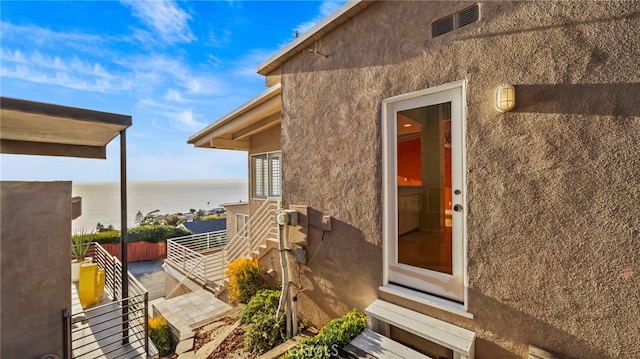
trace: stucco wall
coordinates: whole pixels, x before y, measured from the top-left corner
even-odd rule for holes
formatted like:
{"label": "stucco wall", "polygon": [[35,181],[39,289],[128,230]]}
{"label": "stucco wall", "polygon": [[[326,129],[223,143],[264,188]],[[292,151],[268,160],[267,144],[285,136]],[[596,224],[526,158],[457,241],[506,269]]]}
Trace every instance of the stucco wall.
{"label": "stucco wall", "polygon": [[0,309],[1,323],[0,358],[39,358],[46,354],[63,355],[63,330],[62,313],[64,309],[70,310],[71,304],[70,242],[71,236],[71,182],[1,182],[1,229],[0,244],[1,264]]}
{"label": "stucco wall", "polygon": [[237,219],[236,214],[243,214],[248,215],[249,213],[248,203],[244,203],[242,204],[236,204],[224,205],[226,212],[226,225],[227,241],[231,240],[237,233]]}
{"label": "stucco wall", "polygon": [[[477,358],[523,358],[529,343],[576,358],[628,358],[640,356],[640,294],[640,243],[639,239],[640,157],[640,2],[481,2],[481,18],[479,22],[434,39],[429,35],[432,21],[467,7],[472,3],[430,2],[378,2],[321,39],[316,49],[329,57],[325,58],[307,52],[299,54],[282,65],[282,95],[283,201],[310,206],[309,254],[317,253],[308,267],[302,267],[299,283],[305,290],[299,308],[318,325],[354,306],[362,309],[378,296],[377,288],[382,282],[382,170],[381,103],[384,98],[464,79],[467,85],[466,110],[469,310],[476,317],[468,319],[393,297],[385,298],[478,332]],[[493,109],[493,90],[504,81],[516,85],[517,106],[513,112],[502,114]],[[322,238],[321,214],[334,215],[333,230]]]}

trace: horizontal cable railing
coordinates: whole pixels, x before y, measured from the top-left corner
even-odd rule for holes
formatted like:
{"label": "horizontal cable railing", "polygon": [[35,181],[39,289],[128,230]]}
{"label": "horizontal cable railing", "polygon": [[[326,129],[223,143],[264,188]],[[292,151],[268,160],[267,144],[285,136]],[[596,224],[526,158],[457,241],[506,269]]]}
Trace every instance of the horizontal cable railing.
{"label": "horizontal cable railing", "polygon": [[191,235],[181,237],[171,238],[172,241],[189,248],[197,252],[204,252],[223,247],[227,244],[227,239],[226,230],[217,231]]}
{"label": "horizontal cable railing", "polygon": [[145,287],[129,272],[127,273],[129,293],[128,298],[122,298],[122,264],[118,258],[109,254],[104,248],[97,243],[91,243],[86,255],[93,258],[93,262],[98,264],[99,268],[105,270],[105,292],[111,298],[112,302],[86,309],[79,313],[74,313],[70,318],[73,325],[71,331],[72,358],[110,358],[131,357],[131,353],[142,350],[148,355],[149,351],[148,324],[148,293]]}
{"label": "horizontal cable railing", "polygon": [[72,357],[80,359],[101,358],[112,358],[131,357],[131,353],[143,351],[148,356],[149,350],[147,319],[148,315],[148,294],[146,293],[136,295],[132,295],[127,298],[86,309],[82,312],[73,314],[71,318],[73,325],[71,332],[71,339]]}
{"label": "horizontal cable railing", "polygon": [[[122,299],[122,263],[117,257],[113,256],[101,246],[97,243],[92,243],[89,248],[86,255],[88,257],[92,257],[94,263],[97,263],[99,268],[105,270],[105,292],[114,300]],[[128,275],[129,281],[129,295],[146,293],[147,290],[129,271]]]}
{"label": "horizontal cable railing", "polygon": [[224,282],[226,265],[230,262],[241,257],[250,257],[252,251],[257,250],[258,245],[264,242],[273,229],[274,213],[279,206],[279,198],[267,198],[230,240],[226,235],[226,230],[167,239],[167,257],[165,261],[184,272],[188,276],[194,277],[205,283],[212,281],[220,285]]}
{"label": "horizontal cable railing", "polygon": [[269,228],[271,223],[275,220],[274,216],[275,210],[279,207],[280,203],[278,198],[267,198],[261,205],[249,218],[228,243],[223,252],[222,259],[218,262],[219,269],[216,271],[220,273],[223,282],[225,278],[224,270],[228,263],[242,257],[250,257],[252,251],[257,249],[258,245],[266,240],[266,236],[259,237],[260,233],[267,233],[268,229],[265,231],[263,227]]}
{"label": "horizontal cable railing", "polygon": [[167,240],[167,257],[166,261],[178,268],[204,282],[205,282],[219,273],[216,263],[207,260],[206,253],[222,249],[227,243],[226,230],[218,231],[192,235],[174,238]]}
{"label": "horizontal cable railing", "polygon": [[279,205],[279,201],[270,201],[269,205],[262,213],[258,213],[249,232],[250,242],[251,242],[250,249],[251,252],[257,251],[259,245],[264,242],[275,225],[275,212]]}

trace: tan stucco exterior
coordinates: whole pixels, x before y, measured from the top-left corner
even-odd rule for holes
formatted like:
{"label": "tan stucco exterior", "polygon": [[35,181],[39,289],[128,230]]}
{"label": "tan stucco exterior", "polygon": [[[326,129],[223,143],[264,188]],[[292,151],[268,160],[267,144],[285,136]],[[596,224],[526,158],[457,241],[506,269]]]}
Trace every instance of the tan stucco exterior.
{"label": "tan stucco exterior", "polygon": [[62,358],[64,338],[63,329],[63,310],[71,311],[71,254],[70,249],[71,227],[71,182],[14,182],[2,181],[1,186],[1,231],[0,240],[1,252],[0,313],[1,319],[0,358],[39,358],[47,354],[53,354]]}
{"label": "tan stucco exterior", "polygon": [[[379,297],[477,332],[476,358],[524,358],[529,343],[574,358],[628,358],[640,356],[639,324],[640,312],[640,253],[638,206],[640,195],[640,1],[602,2],[575,1],[571,2],[480,2],[480,21],[434,39],[430,36],[431,22],[473,4],[445,2],[377,2],[323,37],[317,48],[326,58],[305,51],[281,64],[282,98],[283,202],[309,206],[309,265],[295,268],[294,282],[304,290],[298,303],[302,314],[318,326],[354,307],[362,309]],[[383,204],[381,102],[386,98],[460,80],[466,80],[466,145],[468,305],[473,320],[377,291],[383,280],[382,241]],[[516,110],[503,114],[494,110],[493,91],[501,83],[512,83],[516,89]],[[321,215],[333,215],[333,231],[322,234]]]}
{"label": "tan stucco exterior", "polygon": [[245,215],[249,215],[248,204],[247,202],[242,203],[238,202],[238,203],[223,204],[222,206],[225,208],[226,214],[226,232],[228,240],[233,238],[237,233],[237,214]]}

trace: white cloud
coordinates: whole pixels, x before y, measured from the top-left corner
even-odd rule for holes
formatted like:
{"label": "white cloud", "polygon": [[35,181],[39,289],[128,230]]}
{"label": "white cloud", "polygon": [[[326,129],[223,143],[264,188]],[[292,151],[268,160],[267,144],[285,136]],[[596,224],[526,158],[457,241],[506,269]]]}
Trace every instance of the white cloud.
{"label": "white cloud", "polygon": [[303,23],[298,25],[295,29],[301,34],[307,31],[319,22],[332,13],[345,3],[345,1],[325,0],[320,5],[319,9],[319,13],[312,19]]}
{"label": "white cloud", "polygon": [[17,25],[4,21],[0,23],[0,28],[2,31],[2,37],[7,39],[7,37],[27,40],[34,45],[63,43],[67,44],[90,43],[100,43],[108,39],[108,37],[82,33],[74,32],[56,32],[49,29],[33,25]]}
{"label": "white cloud", "polygon": [[68,48],[103,57],[108,56],[110,51],[105,44],[115,41],[124,41],[120,38],[106,35],[98,35],[76,32],[77,31],[62,32],[58,32],[45,28],[34,25],[17,25],[4,21],[0,23],[0,31],[3,44],[13,41],[25,44],[29,44],[31,48],[49,48],[55,50],[62,48]]}
{"label": "white cloud", "polygon": [[181,103],[187,102],[186,101],[183,97],[181,92],[177,90],[173,89],[169,88],[171,89],[167,89],[166,94],[165,92],[164,98],[169,101]]}
{"label": "white cloud", "polygon": [[189,43],[196,39],[190,28],[188,22],[191,16],[180,8],[175,1],[134,1],[128,0],[121,2],[130,7],[133,11],[134,16],[138,17],[141,21],[162,38],[165,42],[172,43],[182,42]]}
{"label": "white cloud", "polygon": [[130,78],[125,74],[108,72],[102,64],[95,62],[82,61],[77,56],[70,59],[64,59],[58,56],[50,56],[43,54],[37,50],[27,54],[20,51],[3,48],[0,57],[2,61],[0,73],[3,77],[12,78],[38,83],[62,86],[74,89],[101,92],[117,92],[131,89],[133,84]]}
{"label": "white cloud", "polygon": [[177,59],[165,56],[161,54],[148,55],[118,59],[118,63],[123,66],[128,66],[135,75],[136,82],[143,84],[149,88],[161,86],[172,86],[173,90],[183,91],[183,94],[196,95],[218,95],[223,94],[225,87],[224,83],[216,74],[195,70]]}
{"label": "white cloud", "polygon": [[7,78],[13,78],[31,82],[49,85],[55,85],[77,90],[89,91],[105,93],[110,92],[117,92],[128,89],[132,87],[132,83],[125,79],[109,79],[97,77],[92,79],[84,78],[65,72],[54,72],[48,73],[30,68],[26,66],[16,66],[12,67],[3,65],[0,69],[0,76]]}
{"label": "white cloud", "polygon": [[188,109],[180,112],[174,113],[165,113],[165,117],[166,116],[173,119],[176,123],[176,127],[185,131],[192,132],[201,128],[205,126],[205,123],[196,121],[194,118],[194,115],[192,109]]}

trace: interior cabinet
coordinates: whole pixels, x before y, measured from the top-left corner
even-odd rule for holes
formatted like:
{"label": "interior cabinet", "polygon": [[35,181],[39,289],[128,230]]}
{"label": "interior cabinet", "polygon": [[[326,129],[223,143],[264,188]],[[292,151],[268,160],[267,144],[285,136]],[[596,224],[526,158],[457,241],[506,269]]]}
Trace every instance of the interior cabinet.
{"label": "interior cabinet", "polygon": [[421,188],[418,186],[402,186],[398,188],[398,234],[401,235],[419,228],[420,224],[420,208]]}

